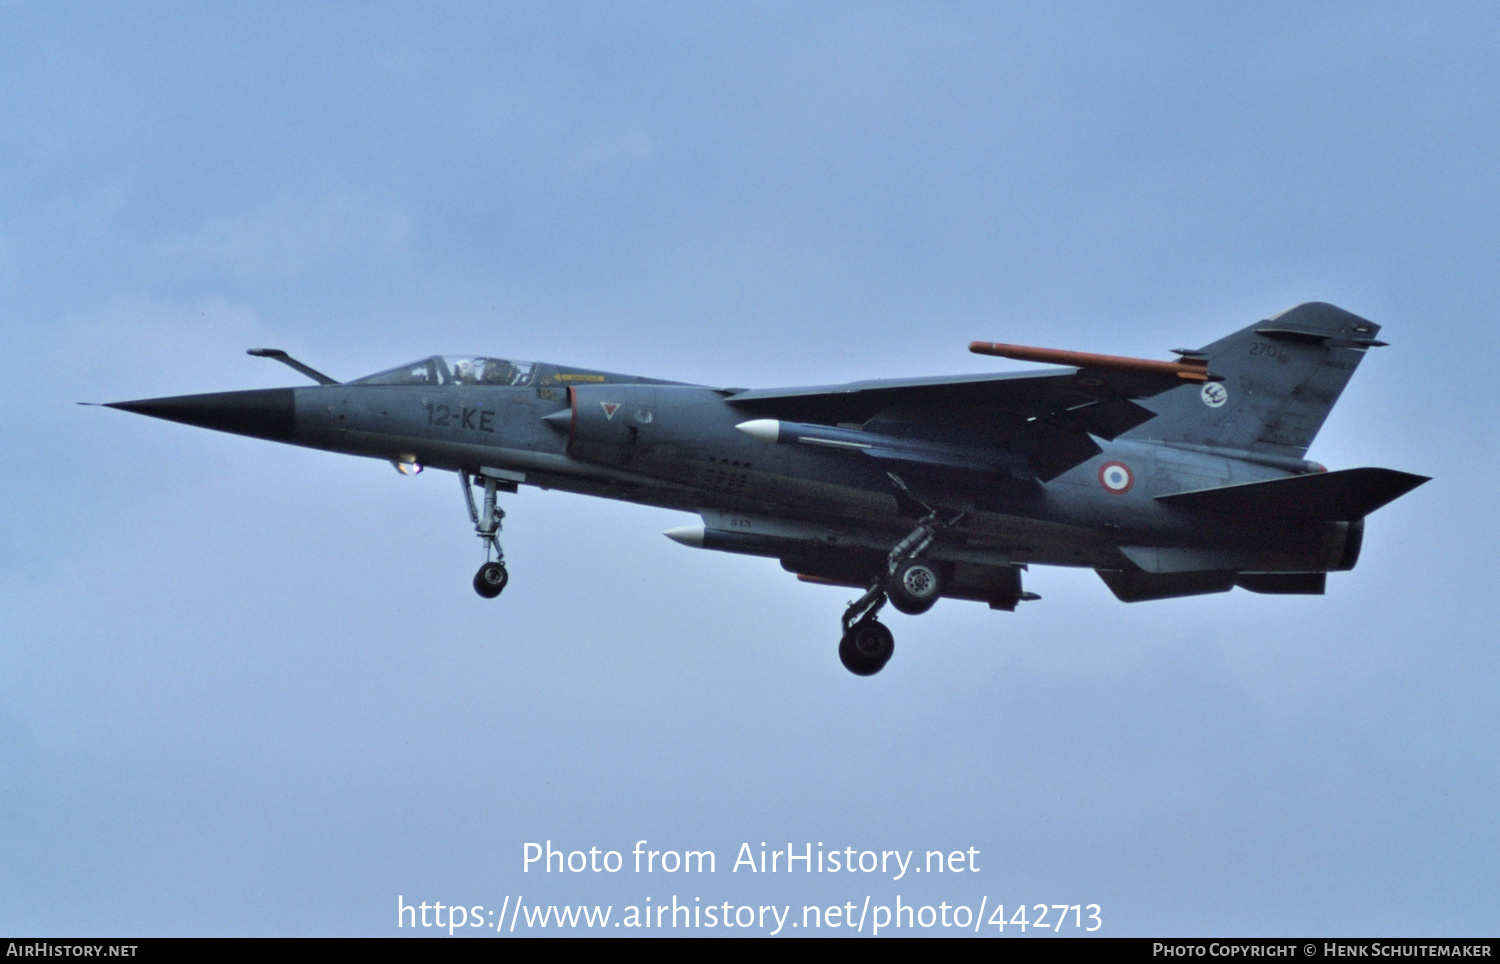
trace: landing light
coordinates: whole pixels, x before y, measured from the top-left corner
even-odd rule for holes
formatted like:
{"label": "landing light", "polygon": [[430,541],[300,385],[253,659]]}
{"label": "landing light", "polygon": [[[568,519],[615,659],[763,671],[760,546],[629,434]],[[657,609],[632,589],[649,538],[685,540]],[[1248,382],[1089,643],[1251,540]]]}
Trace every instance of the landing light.
{"label": "landing light", "polygon": [[406,476],[414,476],[420,474],[424,468],[417,460],[415,455],[406,454],[393,461],[393,464],[399,473]]}

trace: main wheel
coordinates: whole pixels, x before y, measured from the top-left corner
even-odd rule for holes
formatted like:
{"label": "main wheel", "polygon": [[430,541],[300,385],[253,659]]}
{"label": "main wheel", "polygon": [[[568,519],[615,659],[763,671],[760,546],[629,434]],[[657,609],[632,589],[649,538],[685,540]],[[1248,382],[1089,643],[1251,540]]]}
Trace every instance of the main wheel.
{"label": "main wheel", "polygon": [[493,598],[499,595],[508,582],[508,573],[503,564],[498,562],[488,562],[481,567],[475,575],[473,583],[476,593],[485,598]]}
{"label": "main wheel", "polygon": [[894,608],[903,613],[917,615],[928,611],[940,597],[944,585],[940,570],[932,563],[922,560],[910,560],[901,565],[891,579],[887,589],[887,595]]}
{"label": "main wheel", "polygon": [[844,634],[839,647],[839,656],[845,668],[856,675],[868,676],[879,672],[890,659],[894,649],[893,636],[888,628],[873,619],[865,619],[853,626]]}

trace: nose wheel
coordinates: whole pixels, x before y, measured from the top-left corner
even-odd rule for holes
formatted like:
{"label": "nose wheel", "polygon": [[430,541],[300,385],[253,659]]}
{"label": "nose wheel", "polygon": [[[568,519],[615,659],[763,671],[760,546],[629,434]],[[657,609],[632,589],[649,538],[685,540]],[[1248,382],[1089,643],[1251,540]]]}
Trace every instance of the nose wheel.
{"label": "nose wheel", "polygon": [[503,590],[508,581],[508,573],[503,563],[492,561],[481,566],[474,578],[473,583],[476,593],[484,598],[493,598],[499,595]]}
{"label": "nose wheel", "polygon": [[[477,535],[485,544],[486,561],[474,576],[473,586],[477,594],[484,598],[495,598],[502,592],[508,582],[508,573],[503,561],[503,551],[500,544],[499,533],[505,513],[497,504],[497,493],[504,483],[488,475],[471,476],[468,472],[460,471],[459,476],[469,513]],[[483,485],[482,509],[476,504],[472,490],[477,482]],[[514,491],[513,484],[509,490]]]}

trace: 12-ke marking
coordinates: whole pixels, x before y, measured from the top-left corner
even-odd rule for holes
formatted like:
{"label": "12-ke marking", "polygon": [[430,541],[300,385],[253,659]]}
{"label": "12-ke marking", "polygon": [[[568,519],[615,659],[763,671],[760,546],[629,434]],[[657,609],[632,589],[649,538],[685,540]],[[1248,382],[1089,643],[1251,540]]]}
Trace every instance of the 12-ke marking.
{"label": "12-ke marking", "polygon": [[494,433],[493,422],[497,414],[491,410],[475,408],[461,407],[456,413],[446,405],[423,404],[427,414],[427,424],[447,428],[456,419],[461,428]]}

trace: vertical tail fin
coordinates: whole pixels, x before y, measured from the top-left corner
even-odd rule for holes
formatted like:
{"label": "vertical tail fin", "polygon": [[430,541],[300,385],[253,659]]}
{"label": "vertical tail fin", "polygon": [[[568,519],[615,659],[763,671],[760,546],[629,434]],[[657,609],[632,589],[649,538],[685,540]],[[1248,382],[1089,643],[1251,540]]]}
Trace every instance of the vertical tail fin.
{"label": "vertical tail fin", "polygon": [[1200,387],[1183,387],[1140,403],[1159,416],[1130,433],[1136,437],[1238,449],[1301,459],[1369,347],[1385,344],[1375,339],[1379,326],[1330,304],[1313,302],[1298,305],[1185,355],[1206,358],[1208,369],[1224,379]]}

